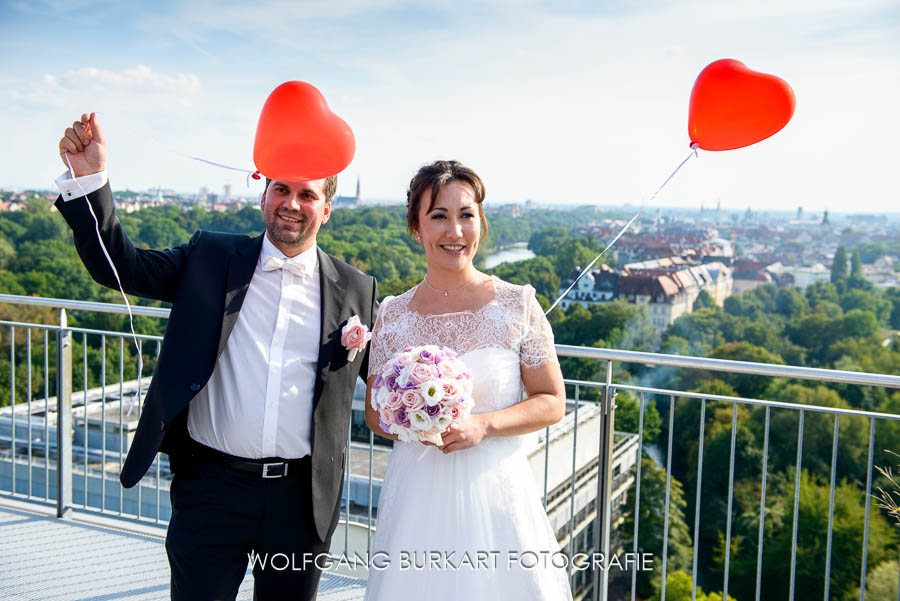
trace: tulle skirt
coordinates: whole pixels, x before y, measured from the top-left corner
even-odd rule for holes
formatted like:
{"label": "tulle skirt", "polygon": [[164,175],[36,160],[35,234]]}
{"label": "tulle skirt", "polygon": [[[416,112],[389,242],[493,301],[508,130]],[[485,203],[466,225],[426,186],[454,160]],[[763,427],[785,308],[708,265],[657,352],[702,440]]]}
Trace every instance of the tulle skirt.
{"label": "tulle skirt", "polygon": [[466,601],[523,600],[566,601],[572,599],[563,557],[556,555],[560,549],[543,506],[520,437],[487,438],[474,447],[445,455],[437,448],[416,443],[395,443],[382,487],[365,600],[370,601]]}

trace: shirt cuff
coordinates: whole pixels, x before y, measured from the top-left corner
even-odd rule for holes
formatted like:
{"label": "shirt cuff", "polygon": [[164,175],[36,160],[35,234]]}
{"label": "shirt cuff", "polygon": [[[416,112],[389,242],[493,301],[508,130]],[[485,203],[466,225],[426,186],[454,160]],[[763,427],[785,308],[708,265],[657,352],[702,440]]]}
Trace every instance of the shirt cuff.
{"label": "shirt cuff", "polygon": [[103,187],[108,181],[108,175],[106,169],[99,172],[79,177],[72,179],[68,170],[54,180],[60,191],[61,196],[64,201],[68,201],[72,199],[81,197],[96,191]]}

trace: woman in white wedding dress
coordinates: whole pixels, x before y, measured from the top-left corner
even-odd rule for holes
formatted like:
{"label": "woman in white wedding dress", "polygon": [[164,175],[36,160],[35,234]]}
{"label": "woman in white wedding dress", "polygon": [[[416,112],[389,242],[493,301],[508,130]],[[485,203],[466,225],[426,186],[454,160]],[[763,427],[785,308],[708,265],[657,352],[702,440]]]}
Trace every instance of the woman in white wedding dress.
{"label": "woman in white wedding dress", "polygon": [[[374,327],[369,366],[369,395],[375,376],[390,358],[405,347],[432,344],[453,348],[472,373],[475,407],[460,427],[443,435],[443,446],[396,440],[382,486],[366,594],[366,601],[456,601],[521,600],[564,601],[572,599],[563,557],[540,498],[525,451],[525,436],[560,420],[564,414],[565,394],[551,330],[531,287],[514,285],[477,271],[471,262],[487,228],[481,204],[484,198],[484,185],[473,171],[453,161],[439,161],[420,169],[409,185],[406,224],[427,255],[427,273],[421,284],[398,296],[385,298]],[[366,400],[366,420],[375,433],[397,440],[379,426],[379,415]],[[527,396],[521,401],[521,384]]]}

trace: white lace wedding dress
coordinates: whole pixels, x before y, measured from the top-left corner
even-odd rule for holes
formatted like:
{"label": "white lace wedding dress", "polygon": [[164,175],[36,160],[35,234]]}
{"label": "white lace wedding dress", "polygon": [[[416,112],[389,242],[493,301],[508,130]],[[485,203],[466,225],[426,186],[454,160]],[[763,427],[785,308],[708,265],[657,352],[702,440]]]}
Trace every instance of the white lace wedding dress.
{"label": "white lace wedding dress", "polygon": [[[565,569],[553,566],[550,555],[560,550],[544,508],[524,450],[524,436],[489,437],[473,447],[445,455],[436,447],[413,443],[395,442],[379,497],[377,526],[372,549],[375,566],[370,567],[365,600],[370,601],[465,601],[522,600],[563,601],[572,599]],[[434,344],[454,349],[473,374],[474,413],[500,410],[520,401],[520,367],[534,368],[556,360],[552,332],[530,286],[516,286],[493,277],[495,299],[477,310],[424,316],[407,308],[417,288],[383,302],[373,332],[369,373],[376,374],[393,355],[407,346]]]}

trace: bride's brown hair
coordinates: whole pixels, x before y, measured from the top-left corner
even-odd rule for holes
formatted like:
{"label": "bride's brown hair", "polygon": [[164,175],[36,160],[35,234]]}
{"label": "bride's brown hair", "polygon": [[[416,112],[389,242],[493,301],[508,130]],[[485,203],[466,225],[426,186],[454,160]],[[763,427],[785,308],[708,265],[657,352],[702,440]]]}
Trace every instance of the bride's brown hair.
{"label": "bride's brown hair", "polygon": [[481,241],[487,235],[488,226],[482,205],[485,197],[485,189],[481,178],[471,169],[456,161],[439,160],[420,168],[410,182],[407,194],[407,213],[406,218],[408,231],[412,235],[419,226],[418,218],[421,199],[425,189],[431,189],[431,201],[427,211],[431,210],[442,188],[447,184],[454,181],[459,181],[465,183],[472,189],[481,224]]}

